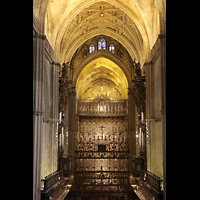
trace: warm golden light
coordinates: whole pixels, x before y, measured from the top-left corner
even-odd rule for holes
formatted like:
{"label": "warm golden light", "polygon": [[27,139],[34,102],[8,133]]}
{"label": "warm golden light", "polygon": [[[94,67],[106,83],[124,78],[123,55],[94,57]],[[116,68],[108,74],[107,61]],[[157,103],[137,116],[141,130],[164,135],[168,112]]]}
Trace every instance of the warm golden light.
{"label": "warm golden light", "polygon": [[106,58],[102,57],[101,57],[94,60],[87,65],[81,72],[77,80],[76,86],[76,90],[77,98],[86,99],[93,99],[98,95],[102,94],[109,97],[114,100],[117,99],[127,99],[128,85],[127,79],[124,73],[121,68],[112,61]]}
{"label": "warm golden light", "polygon": [[133,189],[134,191],[136,189],[137,191],[137,185],[131,185],[131,186]]}
{"label": "warm golden light", "polygon": [[69,189],[70,190],[72,185],[67,185],[67,189]]}

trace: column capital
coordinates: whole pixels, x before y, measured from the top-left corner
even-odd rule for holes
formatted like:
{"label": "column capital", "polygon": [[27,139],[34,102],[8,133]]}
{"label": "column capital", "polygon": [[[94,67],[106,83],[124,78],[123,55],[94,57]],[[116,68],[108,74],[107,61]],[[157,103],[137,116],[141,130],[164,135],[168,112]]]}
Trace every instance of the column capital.
{"label": "column capital", "polygon": [[42,39],[45,40],[46,39],[46,35],[38,33],[36,30],[33,30],[33,37],[36,38]]}
{"label": "column capital", "polygon": [[159,39],[166,38],[166,33],[162,33],[164,34],[159,34],[158,37]]}
{"label": "column capital", "polygon": [[60,68],[61,64],[58,62],[56,62],[52,60],[51,64],[54,65],[59,66]]}
{"label": "column capital", "polygon": [[152,60],[150,61],[148,61],[144,63],[143,67],[146,66],[152,65],[153,64]]}

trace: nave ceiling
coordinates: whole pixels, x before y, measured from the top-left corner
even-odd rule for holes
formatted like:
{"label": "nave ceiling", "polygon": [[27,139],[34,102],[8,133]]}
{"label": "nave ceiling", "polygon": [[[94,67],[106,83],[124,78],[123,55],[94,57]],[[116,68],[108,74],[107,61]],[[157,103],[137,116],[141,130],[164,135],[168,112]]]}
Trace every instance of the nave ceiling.
{"label": "nave ceiling", "polygon": [[[54,52],[55,60],[61,63],[69,61],[70,62],[77,50],[83,46],[90,39],[100,35],[105,35],[113,39],[119,43],[126,49],[132,60],[136,59],[141,62],[141,67],[150,57],[150,52],[158,36],[161,32],[162,26],[159,21],[162,20],[162,12],[165,11],[165,0],[81,0],[33,0],[33,8],[34,14],[38,22],[41,23],[41,30],[46,36]],[[83,71],[80,70],[80,75],[76,84],[77,88],[78,94],[84,98],[95,98],[94,89],[98,84],[100,89],[104,84],[104,89],[109,87],[113,89],[107,91],[110,95],[115,90],[116,96],[111,98],[126,99],[128,86],[127,81],[127,74],[124,76],[124,70],[108,59],[103,57],[96,59],[87,65]],[[122,77],[115,71],[114,66],[117,66],[116,69],[121,70]],[[99,63],[103,59],[104,65],[100,66]],[[110,62],[112,67],[109,70],[108,63]],[[83,74],[87,74],[87,76],[83,78]],[[94,66],[99,66],[95,69]]]}
{"label": "nave ceiling", "polygon": [[76,85],[77,98],[86,99],[95,99],[98,95],[102,95],[107,96],[112,100],[116,100],[127,99],[128,82],[124,73],[121,69],[120,67],[110,60],[102,57],[101,57],[94,60],[87,65],[81,72],[78,78]]}
{"label": "nave ceiling", "polygon": [[100,34],[105,34],[112,37],[120,43],[121,41],[133,59],[136,58],[142,63],[147,62],[150,50],[153,46],[160,32],[161,27],[160,22],[160,18],[162,18],[162,14],[165,10],[165,0],[86,0],[42,0],[33,0],[33,6],[34,14],[39,22],[43,22],[42,30],[47,37],[56,55],[56,59],[60,62],[64,62],[71,59],[71,58],[78,47],[90,38]]}

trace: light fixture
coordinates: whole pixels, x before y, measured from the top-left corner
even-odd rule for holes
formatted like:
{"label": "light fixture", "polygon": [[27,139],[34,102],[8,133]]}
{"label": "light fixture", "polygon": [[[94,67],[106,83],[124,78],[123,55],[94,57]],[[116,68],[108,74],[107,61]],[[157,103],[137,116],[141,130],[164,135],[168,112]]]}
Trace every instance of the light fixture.
{"label": "light fixture", "polygon": [[67,189],[69,189],[70,190],[72,185],[67,185]]}

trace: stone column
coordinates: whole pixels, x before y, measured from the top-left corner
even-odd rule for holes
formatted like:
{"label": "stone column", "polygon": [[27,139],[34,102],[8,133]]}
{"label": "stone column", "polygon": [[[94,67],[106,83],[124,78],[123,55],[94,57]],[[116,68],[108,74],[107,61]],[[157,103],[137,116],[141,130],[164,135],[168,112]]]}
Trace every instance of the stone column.
{"label": "stone column", "polygon": [[56,131],[57,125],[59,118],[59,70],[60,64],[53,61],[52,64],[52,78],[53,76],[52,83],[52,123],[53,121],[52,128],[52,167],[53,167],[52,171],[57,171],[58,169],[58,149],[58,145],[56,142]]}
{"label": "stone column", "polygon": [[147,164],[147,170],[150,171],[151,171],[151,129],[151,119],[155,118],[154,117],[154,108],[153,110],[154,104],[154,81],[153,76],[154,78],[152,62],[148,62],[144,64],[144,66],[146,73],[146,109],[146,119],[147,127],[148,143],[147,141],[146,146]]}
{"label": "stone column", "polygon": [[129,89],[128,96],[128,123],[129,139],[128,137],[129,143],[129,177],[132,173],[133,164],[132,163],[133,155],[136,155],[136,138],[135,121],[135,100],[134,98],[132,89]]}
{"label": "stone column", "polygon": [[[65,116],[64,120],[65,122],[64,121],[65,125],[64,133],[65,137],[64,142],[65,140],[63,150],[64,150],[63,155],[65,157],[67,157],[68,153],[68,147],[69,141],[68,137],[69,139],[68,134],[69,130],[68,132],[69,128],[69,102],[67,102],[66,107]],[[66,135],[66,131],[67,133],[67,138]]]}
{"label": "stone column", "polygon": [[161,115],[162,131],[163,149],[163,171],[164,195],[164,200],[166,200],[166,33],[159,35],[160,42],[161,60]]}
{"label": "stone column", "polygon": [[70,155],[71,153],[72,161],[71,168],[72,174],[74,174],[75,166],[75,145],[76,123],[76,96],[75,87],[71,86],[69,89],[69,125],[68,144],[68,151]]}
{"label": "stone column", "polygon": [[40,200],[41,178],[41,148],[42,140],[41,142],[42,137],[41,136],[42,132],[43,110],[42,102],[43,94],[42,88],[43,84],[43,56],[44,40],[46,37],[35,32],[33,35],[33,200]]}

